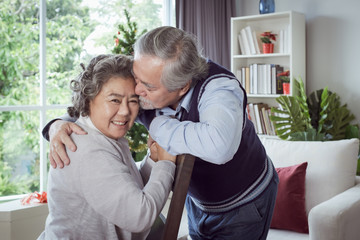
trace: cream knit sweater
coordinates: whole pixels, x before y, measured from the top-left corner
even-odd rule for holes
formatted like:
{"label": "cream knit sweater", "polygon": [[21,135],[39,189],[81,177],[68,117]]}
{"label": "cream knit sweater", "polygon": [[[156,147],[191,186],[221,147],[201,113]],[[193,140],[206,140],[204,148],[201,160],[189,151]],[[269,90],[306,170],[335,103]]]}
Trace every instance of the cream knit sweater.
{"label": "cream knit sweater", "polygon": [[[153,165],[151,174],[145,172],[148,160],[144,158],[145,163],[139,172],[131,156],[127,140],[123,137],[117,141],[107,137],[94,127],[90,118],[78,118],[77,124],[84,128],[89,134],[81,135],[72,134],[71,136],[77,147],[77,152],[67,151],[71,161],[70,165],[60,169],[50,169],[48,183],[48,197],[49,215],[46,222],[45,230],[38,239],[145,239],[149,232],[152,225],[165,203],[172,186],[175,170],[175,164],[169,161],[159,161]],[[146,179],[146,175],[151,175],[145,186],[142,179]]]}

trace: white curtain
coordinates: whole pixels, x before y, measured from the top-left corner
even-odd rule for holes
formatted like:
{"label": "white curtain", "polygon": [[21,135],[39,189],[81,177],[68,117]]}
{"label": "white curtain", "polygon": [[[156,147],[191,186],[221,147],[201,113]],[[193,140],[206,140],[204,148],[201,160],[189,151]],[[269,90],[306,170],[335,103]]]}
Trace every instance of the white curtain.
{"label": "white curtain", "polygon": [[235,6],[235,0],[176,0],[176,27],[196,35],[204,50],[204,55],[212,60],[230,70],[230,23],[231,17],[235,16],[236,11]]}

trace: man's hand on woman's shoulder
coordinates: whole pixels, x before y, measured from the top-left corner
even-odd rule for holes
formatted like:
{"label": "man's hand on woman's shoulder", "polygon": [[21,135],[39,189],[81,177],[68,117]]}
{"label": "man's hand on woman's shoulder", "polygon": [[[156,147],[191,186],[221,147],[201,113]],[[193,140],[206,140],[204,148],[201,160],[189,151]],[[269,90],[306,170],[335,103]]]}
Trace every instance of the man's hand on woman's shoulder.
{"label": "man's hand on woman's shoulder", "polygon": [[77,134],[82,135],[87,134],[81,127],[74,123],[66,121],[60,120],[56,120],[51,126],[49,130],[50,149],[49,156],[49,160],[52,167],[55,168],[58,166],[62,168],[66,165],[70,165],[70,160],[65,150],[65,146],[75,153],[76,149],[76,146],[70,137],[73,132]]}

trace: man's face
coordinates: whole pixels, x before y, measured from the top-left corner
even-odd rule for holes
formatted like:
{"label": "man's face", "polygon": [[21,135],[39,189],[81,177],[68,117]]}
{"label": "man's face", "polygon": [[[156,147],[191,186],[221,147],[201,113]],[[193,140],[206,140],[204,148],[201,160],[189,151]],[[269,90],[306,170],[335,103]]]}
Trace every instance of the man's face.
{"label": "man's face", "polygon": [[162,60],[156,57],[150,56],[141,56],[134,60],[133,71],[136,83],[135,92],[137,94],[140,96],[140,104],[143,109],[150,109],[167,107],[171,107],[172,109],[176,109],[182,96],[188,91],[189,87],[187,86],[183,88],[170,92],[166,88],[160,81],[165,64]]}

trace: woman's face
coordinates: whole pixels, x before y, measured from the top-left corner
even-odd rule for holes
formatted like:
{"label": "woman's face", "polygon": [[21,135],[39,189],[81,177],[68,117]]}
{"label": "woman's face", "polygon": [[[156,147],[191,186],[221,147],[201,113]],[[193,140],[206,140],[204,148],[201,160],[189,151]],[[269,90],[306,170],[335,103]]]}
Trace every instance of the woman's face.
{"label": "woman's face", "polygon": [[118,139],[124,136],[133,125],[139,110],[139,101],[138,97],[135,93],[135,81],[131,78],[126,79],[119,77],[112,77],[103,85],[100,91],[93,100],[90,101],[90,118],[97,129],[98,129],[105,135],[113,139]]}

